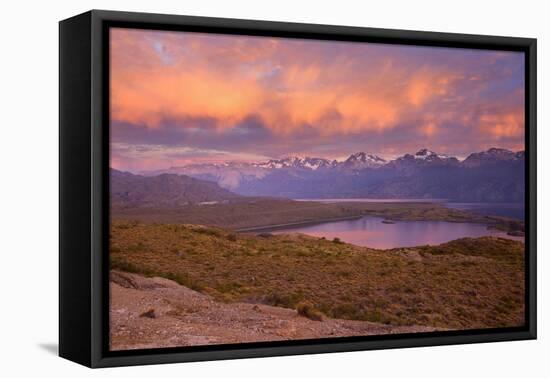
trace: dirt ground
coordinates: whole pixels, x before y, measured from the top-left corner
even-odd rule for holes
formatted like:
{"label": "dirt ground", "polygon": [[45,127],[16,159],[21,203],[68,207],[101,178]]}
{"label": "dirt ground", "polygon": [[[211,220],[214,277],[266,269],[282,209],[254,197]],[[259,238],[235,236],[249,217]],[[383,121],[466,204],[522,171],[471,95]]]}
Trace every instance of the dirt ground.
{"label": "dirt ground", "polygon": [[110,344],[111,350],[120,350],[205,345],[320,338],[434,331],[434,328],[414,326],[415,327],[391,326],[377,323],[326,318],[321,321],[315,321],[299,315],[295,310],[259,304],[237,303],[225,303],[213,300],[210,296],[195,291],[163,278],[148,278],[134,274],[111,271]]}

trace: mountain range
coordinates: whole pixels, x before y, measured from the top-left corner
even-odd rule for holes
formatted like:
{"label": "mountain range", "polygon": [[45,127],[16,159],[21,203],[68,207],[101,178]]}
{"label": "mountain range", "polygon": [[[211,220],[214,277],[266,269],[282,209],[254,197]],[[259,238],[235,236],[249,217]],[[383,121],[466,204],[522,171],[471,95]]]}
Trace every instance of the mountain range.
{"label": "mountain range", "polygon": [[426,149],[422,149],[413,154],[406,154],[393,160],[386,160],[376,155],[360,152],[352,154],[346,159],[339,161],[315,157],[290,157],[259,162],[236,162],[193,164],[152,172],[144,172],[144,176],[155,176],[162,174],[186,175],[198,179],[217,183],[221,187],[237,194],[251,196],[273,196],[291,198],[432,198],[474,202],[497,202],[524,201],[524,189],[525,155],[523,151],[515,152],[499,148],[492,148],[485,151],[473,153],[463,160]]}

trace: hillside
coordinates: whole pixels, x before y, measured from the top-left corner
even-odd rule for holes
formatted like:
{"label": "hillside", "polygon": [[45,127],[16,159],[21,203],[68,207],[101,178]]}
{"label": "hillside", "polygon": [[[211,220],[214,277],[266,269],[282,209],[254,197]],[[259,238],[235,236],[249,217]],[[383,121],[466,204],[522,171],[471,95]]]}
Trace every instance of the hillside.
{"label": "hillside", "polygon": [[202,202],[218,202],[230,200],[238,197],[238,195],[220,187],[215,183],[209,181],[205,181],[182,175],[166,174],[150,177],[142,176],[111,169],[111,206],[123,208],[150,207],[171,207],[192,204],[198,204]]}
{"label": "hillside", "polygon": [[194,225],[163,225],[114,222],[111,233],[111,268],[151,277],[158,276],[173,280],[187,287],[211,296],[218,301],[234,303],[241,302],[272,305],[294,309],[309,306],[312,313],[332,318],[369,321],[397,326],[419,326],[460,329],[520,326],[524,320],[524,243],[496,238],[461,239],[437,246],[422,246],[381,251],[302,235],[242,235],[221,229]]}
{"label": "hillside", "polygon": [[159,277],[149,278],[134,274],[112,271],[111,275],[110,350],[120,350],[174,347],[200,345],[244,343],[249,342],[293,340],[398,333],[426,332],[436,330],[430,327],[408,326],[394,326],[377,323],[326,318],[322,321],[312,320],[291,309],[259,304],[221,302],[208,295],[192,290],[173,281]]}

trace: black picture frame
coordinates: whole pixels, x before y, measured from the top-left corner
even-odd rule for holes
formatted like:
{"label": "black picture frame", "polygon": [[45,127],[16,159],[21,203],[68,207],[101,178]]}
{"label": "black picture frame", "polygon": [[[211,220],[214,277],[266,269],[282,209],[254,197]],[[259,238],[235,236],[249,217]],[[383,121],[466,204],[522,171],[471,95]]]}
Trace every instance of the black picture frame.
{"label": "black picture frame", "polygon": [[[536,339],[536,305],[536,39],[320,25],[138,13],[93,10],[62,21],[59,25],[59,106],[60,202],[59,248],[59,356],[90,367],[102,367],[289,355],[503,341]],[[526,60],[525,69],[526,225],[526,291],[525,304],[526,326],[518,328],[488,329],[307,340],[141,350],[109,351],[108,338],[109,297],[108,293],[109,185],[108,165],[109,157],[109,122],[108,31],[113,26],[148,29],[195,31],[215,33],[383,43],[515,51],[524,51]]]}

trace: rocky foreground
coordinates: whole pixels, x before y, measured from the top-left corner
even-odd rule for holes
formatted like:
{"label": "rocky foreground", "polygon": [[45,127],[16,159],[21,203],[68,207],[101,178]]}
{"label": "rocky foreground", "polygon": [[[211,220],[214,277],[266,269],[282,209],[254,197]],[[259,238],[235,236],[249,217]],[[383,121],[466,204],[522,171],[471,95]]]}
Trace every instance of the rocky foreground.
{"label": "rocky foreground", "polygon": [[323,317],[322,321],[313,320],[298,314],[297,310],[260,304],[236,303],[226,303],[214,300],[211,296],[197,292],[168,279],[156,277],[148,278],[135,274],[117,271],[111,271],[110,342],[111,350],[120,350],[238,343],[335,337],[433,331],[436,328],[420,326],[395,326],[365,321],[334,319]]}

